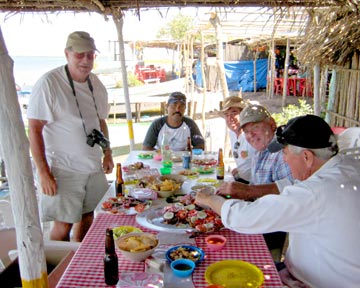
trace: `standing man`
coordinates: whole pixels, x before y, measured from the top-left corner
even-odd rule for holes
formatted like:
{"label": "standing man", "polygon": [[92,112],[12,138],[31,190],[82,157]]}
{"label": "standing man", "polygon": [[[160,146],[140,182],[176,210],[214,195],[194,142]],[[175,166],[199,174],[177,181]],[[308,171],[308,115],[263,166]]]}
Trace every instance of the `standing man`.
{"label": "standing man", "polygon": [[233,169],[232,173],[236,181],[242,182],[248,184],[251,178],[251,164],[252,158],[256,150],[249,143],[246,139],[244,134],[241,129],[240,130],[241,125],[239,117],[241,111],[245,108],[247,104],[241,97],[235,96],[231,96],[224,99],[223,108],[219,114],[225,119],[227,127],[229,130],[229,132],[232,154],[235,160],[237,167]]}
{"label": "standing man", "polygon": [[188,117],[184,116],[186,108],[186,96],[180,92],[174,92],[168,97],[167,108],[168,115],[154,120],[148,130],[144,140],[142,150],[153,150],[160,149],[164,133],[168,134],[170,149],[174,151],[185,151],[187,144],[187,138],[190,137],[193,148],[204,149],[204,139],[195,121]]}
{"label": "standing man", "polygon": [[108,188],[105,173],[112,173],[113,163],[106,120],[108,115],[107,98],[107,91],[98,78],[91,72],[94,63],[96,47],[94,41],[87,32],[75,31],[68,36],[65,51],[67,65],[59,67],[43,75],[34,86],[30,100],[27,115],[29,122],[29,136],[31,152],[37,169],[38,179],[38,188],[41,192],[41,207],[42,221],[54,221],[50,236],[51,240],[69,241],[71,228],[73,228],[73,241],[82,241],[93,220],[93,211]]}

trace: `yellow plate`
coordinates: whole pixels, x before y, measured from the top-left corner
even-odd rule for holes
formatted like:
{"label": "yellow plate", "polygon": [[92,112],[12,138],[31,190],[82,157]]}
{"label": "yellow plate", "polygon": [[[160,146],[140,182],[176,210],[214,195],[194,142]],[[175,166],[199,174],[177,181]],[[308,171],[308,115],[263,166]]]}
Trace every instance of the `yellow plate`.
{"label": "yellow plate", "polygon": [[251,288],[261,287],[264,281],[264,277],[262,272],[259,268],[254,265],[244,261],[238,260],[223,260],[225,261],[220,261],[213,264],[208,267],[205,272],[205,277],[206,281],[210,284],[218,284],[223,286],[227,288],[246,288],[253,287]]}

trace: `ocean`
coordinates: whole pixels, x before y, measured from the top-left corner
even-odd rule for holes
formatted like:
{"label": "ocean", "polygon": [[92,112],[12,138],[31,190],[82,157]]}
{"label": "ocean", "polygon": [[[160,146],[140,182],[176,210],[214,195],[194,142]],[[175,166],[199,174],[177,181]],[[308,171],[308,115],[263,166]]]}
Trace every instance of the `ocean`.
{"label": "ocean", "polygon": [[[31,90],[31,88],[40,77],[47,72],[59,66],[66,64],[66,60],[65,56],[14,56],[10,58],[12,58],[14,62],[14,72],[15,82],[23,91],[27,91]],[[106,69],[107,68],[111,69],[117,66],[118,67],[120,66],[119,62],[114,61],[108,57],[97,57],[95,61],[95,67]]]}

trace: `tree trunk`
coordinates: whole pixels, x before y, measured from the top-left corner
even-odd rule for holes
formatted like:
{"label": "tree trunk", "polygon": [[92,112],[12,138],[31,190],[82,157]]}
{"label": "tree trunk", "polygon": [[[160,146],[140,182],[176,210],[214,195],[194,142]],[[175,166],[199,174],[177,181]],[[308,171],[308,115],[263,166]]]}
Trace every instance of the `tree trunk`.
{"label": "tree trunk", "polygon": [[43,237],[40,224],[37,200],[35,190],[29,151],[29,145],[21,115],[20,107],[18,102],[13,73],[13,61],[9,56],[6,48],[1,29],[0,30],[0,132],[0,142],[6,169],[8,182],[10,189],[10,195],[14,217],[16,232],[20,271],[23,287],[48,287],[46,263],[43,242]]}

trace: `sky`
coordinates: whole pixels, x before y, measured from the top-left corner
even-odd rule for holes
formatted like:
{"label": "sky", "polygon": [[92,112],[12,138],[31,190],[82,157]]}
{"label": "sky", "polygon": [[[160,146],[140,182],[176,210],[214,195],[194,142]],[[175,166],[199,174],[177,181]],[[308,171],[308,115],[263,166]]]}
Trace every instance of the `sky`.
{"label": "sky", "polygon": [[[102,15],[95,13],[83,13],[63,12],[58,14],[42,13],[32,13],[11,15],[10,17],[5,13],[0,13],[0,26],[8,51],[11,56],[62,56],[67,37],[71,32],[80,30],[89,32],[94,39],[97,47],[101,54],[108,53],[109,40],[117,40],[117,31],[111,16],[107,22]],[[168,17],[161,17],[158,11],[144,11],[140,13],[140,20],[129,12],[126,12],[124,20],[123,34],[125,40],[154,40],[159,29],[167,23],[175,15],[180,12],[176,8],[169,11],[165,9],[162,14]],[[190,8],[186,9],[182,9],[182,14],[193,15],[197,13],[195,8]]]}

